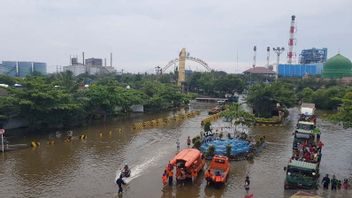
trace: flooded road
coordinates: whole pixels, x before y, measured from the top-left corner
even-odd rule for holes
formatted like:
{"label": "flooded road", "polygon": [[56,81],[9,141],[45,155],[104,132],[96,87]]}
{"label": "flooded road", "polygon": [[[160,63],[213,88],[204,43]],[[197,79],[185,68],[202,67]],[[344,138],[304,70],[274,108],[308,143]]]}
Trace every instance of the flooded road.
{"label": "flooded road", "polygon": [[[40,137],[41,146],[34,149],[30,148],[6,153],[0,157],[0,197],[117,197],[117,188],[114,182],[116,171],[122,168],[124,163],[128,163],[132,169],[133,178],[124,189],[123,197],[136,198],[160,198],[178,197],[182,198],[205,197],[243,197],[245,191],[243,186],[245,177],[248,173],[251,180],[251,191],[256,197],[269,198],[289,197],[296,191],[285,191],[283,187],[285,174],[283,168],[287,163],[291,154],[293,126],[297,118],[297,109],[290,110],[290,122],[282,127],[255,127],[249,130],[250,135],[265,135],[269,145],[252,162],[242,161],[232,163],[228,185],[221,189],[207,188],[203,176],[199,177],[195,185],[162,187],[161,175],[167,162],[176,154],[176,139],[180,138],[181,148],[186,148],[186,137],[198,135],[201,129],[200,121],[208,115],[204,108],[199,116],[179,122],[170,124],[164,127],[139,130],[130,130],[131,124],[143,120],[149,120],[172,115],[172,113],[166,113],[151,115],[142,115],[130,118],[109,121],[105,123],[97,123],[90,126],[74,130],[75,138],[80,134],[87,134],[88,138],[84,141],[76,139],[69,143],[64,143],[62,138],[56,139],[54,145],[44,144],[48,137]],[[325,144],[320,171],[321,175],[334,174],[340,179],[352,176],[352,130],[346,130],[322,120],[318,120],[318,125],[322,132],[322,139]],[[323,197],[352,197],[352,190],[348,191],[341,190],[335,193],[328,191],[319,190],[318,193]],[[220,120],[212,125],[216,126],[228,126]],[[30,142],[34,137],[19,140]],[[98,134],[102,132],[102,137]]]}

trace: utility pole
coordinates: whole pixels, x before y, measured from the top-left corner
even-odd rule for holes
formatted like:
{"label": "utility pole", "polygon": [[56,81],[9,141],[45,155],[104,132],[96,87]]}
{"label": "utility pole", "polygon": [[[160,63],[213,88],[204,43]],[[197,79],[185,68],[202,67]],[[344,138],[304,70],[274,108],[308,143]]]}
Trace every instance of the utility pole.
{"label": "utility pole", "polygon": [[283,47],[279,48],[281,47],[275,47],[277,48],[273,48],[273,51],[276,53],[277,57],[277,65],[276,69],[277,67],[276,72],[276,79],[278,79],[278,70],[280,59],[280,55],[284,52],[285,48]]}

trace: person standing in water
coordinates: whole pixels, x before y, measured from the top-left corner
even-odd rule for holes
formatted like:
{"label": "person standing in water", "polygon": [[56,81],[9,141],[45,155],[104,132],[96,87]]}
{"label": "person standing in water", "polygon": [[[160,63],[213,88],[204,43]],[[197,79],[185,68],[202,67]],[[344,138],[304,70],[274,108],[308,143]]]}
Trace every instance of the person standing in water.
{"label": "person standing in water", "polygon": [[116,180],[116,184],[117,184],[119,189],[118,192],[119,194],[123,192],[122,185],[126,185],[127,184],[123,181],[122,177],[123,178],[122,174],[121,173],[119,179]]}
{"label": "person standing in water", "polygon": [[188,135],[187,142],[187,146],[190,147],[191,143],[190,135],[189,137]]}
{"label": "person standing in water", "polygon": [[250,183],[249,176],[246,176],[245,183],[245,185],[244,186],[247,194],[247,196],[249,191],[250,187],[249,189]]}
{"label": "person standing in water", "polygon": [[177,138],[176,142],[177,148],[177,153],[180,149],[180,142],[178,138]]}

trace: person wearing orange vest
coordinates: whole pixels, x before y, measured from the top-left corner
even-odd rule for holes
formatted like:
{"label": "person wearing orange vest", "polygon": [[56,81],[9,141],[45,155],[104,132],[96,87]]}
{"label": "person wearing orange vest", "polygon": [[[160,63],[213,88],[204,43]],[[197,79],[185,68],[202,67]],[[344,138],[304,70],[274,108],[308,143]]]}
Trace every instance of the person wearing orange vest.
{"label": "person wearing orange vest", "polygon": [[215,180],[216,184],[217,183],[221,182],[221,175],[219,171],[217,171],[216,173]]}
{"label": "person wearing orange vest", "polygon": [[172,186],[173,182],[173,169],[169,169],[168,176],[169,182],[169,186]]}
{"label": "person wearing orange vest", "polygon": [[205,178],[207,182],[207,185],[209,185],[212,180],[212,176],[213,176],[210,169],[205,173]]}
{"label": "person wearing orange vest", "polygon": [[191,173],[193,182],[195,182],[197,175],[197,170],[195,169],[193,169]]}
{"label": "person wearing orange vest", "polygon": [[164,170],[164,172],[162,176],[162,182],[164,186],[167,184],[167,179],[168,177],[167,170]]}

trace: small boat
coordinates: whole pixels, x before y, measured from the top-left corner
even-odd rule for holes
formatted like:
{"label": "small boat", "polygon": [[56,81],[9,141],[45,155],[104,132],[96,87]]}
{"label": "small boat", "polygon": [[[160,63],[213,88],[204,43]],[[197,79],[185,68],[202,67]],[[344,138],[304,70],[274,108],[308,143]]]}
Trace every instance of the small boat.
{"label": "small boat", "polygon": [[218,185],[225,184],[227,181],[230,169],[230,166],[228,157],[220,155],[215,155],[212,159],[212,160],[206,173],[206,176],[210,169],[210,177],[205,176],[207,177],[205,179],[212,184]]}
{"label": "small boat", "polygon": [[174,167],[176,167],[176,178],[177,182],[181,182],[192,181],[192,175],[196,177],[200,171],[202,171],[205,164],[205,159],[203,155],[199,150],[191,148],[187,148],[179,152],[170,162],[170,164]]}

